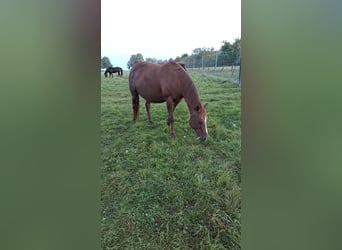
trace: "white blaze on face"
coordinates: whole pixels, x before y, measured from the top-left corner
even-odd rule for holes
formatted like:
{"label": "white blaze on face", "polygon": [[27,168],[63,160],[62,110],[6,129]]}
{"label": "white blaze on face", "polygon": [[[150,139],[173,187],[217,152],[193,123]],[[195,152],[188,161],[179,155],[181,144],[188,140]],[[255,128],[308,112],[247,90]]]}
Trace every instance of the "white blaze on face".
{"label": "white blaze on face", "polygon": [[206,134],[208,134],[207,125],[207,116],[205,116],[204,119],[205,126]]}

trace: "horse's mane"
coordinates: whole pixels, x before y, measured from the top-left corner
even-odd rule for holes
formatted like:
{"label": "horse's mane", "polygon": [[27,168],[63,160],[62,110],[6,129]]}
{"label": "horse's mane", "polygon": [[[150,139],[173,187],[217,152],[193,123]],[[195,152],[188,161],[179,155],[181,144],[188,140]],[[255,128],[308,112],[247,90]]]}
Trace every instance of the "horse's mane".
{"label": "horse's mane", "polygon": [[201,107],[201,105],[197,89],[193,81],[187,72],[185,66],[185,64],[181,63],[175,63],[173,64],[177,66],[176,69],[179,70],[180,70],[184,72],[183,74],[179,74],[180,78],[181,76],[181,80],[186,86],[186,90],[184,93],[184,99],[185,99],[191,113],[191,107]]}
{"label": "horse's mane", "polygon": [[176,63],[178,64],[184,68],[185,71],[186,69],[185,63],[179,62]]}

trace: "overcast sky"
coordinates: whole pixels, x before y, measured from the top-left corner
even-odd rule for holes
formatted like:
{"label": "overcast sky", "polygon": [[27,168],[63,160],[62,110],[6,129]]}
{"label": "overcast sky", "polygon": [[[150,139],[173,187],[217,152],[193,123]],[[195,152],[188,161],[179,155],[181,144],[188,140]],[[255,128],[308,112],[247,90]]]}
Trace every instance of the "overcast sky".
{"label": "overcast sky", "polygon": [[220,49],[223,40],[230,42],[234,42],[235,38],[241,38],[241,0],[199,0],[195,1],[181,0],[126,0],[122,1],[110,0],[101,0],[101,56],[107,56],[113,65],[127,69],[127,64],[132,54],[141,53],[145,59],[148,57],[159,59],[165,59],[174,58],[185,53],[190,55],[195,48],[212,47],[216,50]]}

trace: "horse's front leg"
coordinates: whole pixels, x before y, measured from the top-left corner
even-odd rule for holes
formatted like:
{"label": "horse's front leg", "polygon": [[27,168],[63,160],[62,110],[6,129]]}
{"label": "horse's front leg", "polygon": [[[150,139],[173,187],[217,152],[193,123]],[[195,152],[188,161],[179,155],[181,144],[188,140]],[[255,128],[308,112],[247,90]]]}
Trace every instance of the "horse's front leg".
{"label": "horse's front leg", "polygon": [[150,113],[150,109],[151,103],[147,101],[146,101],[145,105],[148,117],[149,123],[152,124],[153,124],[153,121]]}
{"label": "horse's front leg", "polygon": [[174,109],[174,105],[173,101],[169,101],[168,99],[167,104],[168,114],[169,114],[168,118],[167,123],[170,127],[170,130],[172,138],[175,139],[176,137],[176,135],[174,129],[174,117],[173,113]]}

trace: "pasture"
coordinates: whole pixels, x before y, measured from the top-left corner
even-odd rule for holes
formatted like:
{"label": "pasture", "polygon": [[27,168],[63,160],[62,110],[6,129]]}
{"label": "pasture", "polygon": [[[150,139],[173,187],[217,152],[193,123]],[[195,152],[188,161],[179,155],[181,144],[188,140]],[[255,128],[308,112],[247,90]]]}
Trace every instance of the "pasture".
{"label": "pasture", "polygon": [[136,125],[132,123],[133,112],[128,83],[128,72],[125,70],[122,77],[105,78],[101,72],[101,176],[102,180],[101,201],[101,249],[240,249],[241,229],[241,125],[240,121],[241,109],[241,89],[231,82],[209,77],[190,71],[190,75],[194,82],[199,93],[202,103],[208,102],[208,140],[204,143],[199,142],[193,129],[189,125],[189,111],[183,99],[174,111],[176,140],[171,139],[169,128],[166,123],[167,117],[166,103],[151,104],[151,114],[154,121],[153,125],[148,124],[144,98],[140,98],[140,115]]}

